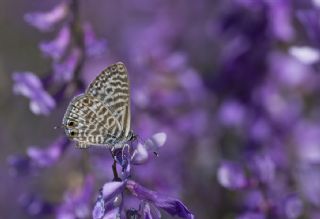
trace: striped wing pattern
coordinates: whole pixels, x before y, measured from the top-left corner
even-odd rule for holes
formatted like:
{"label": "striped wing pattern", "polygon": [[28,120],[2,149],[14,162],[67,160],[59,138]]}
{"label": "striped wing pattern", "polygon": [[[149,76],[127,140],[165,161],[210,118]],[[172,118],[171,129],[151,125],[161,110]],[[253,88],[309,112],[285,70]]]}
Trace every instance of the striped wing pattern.
{"label": "striped wing pattern", "polygon": [[108,67],[101,73],[97,77],[89,86],[86,92],[87,93],[99,99],[105,106],[109,108],[112,113],[117,119],[121,125],[124,137],[129,135],[130,127],[130,107],[129,98],[130,94],[129,89],[128,73],[124,64],[119,62]]}
{"label": "striped wing pattern", "polygon": [[85,149],[88,145],[106,145],[113,146],[118,143],[128,140],[130,131],[130,115],[129,92],[129,86],[127,72],[124,64],[119,62],[108,67],[91,83],[85,93],[76,97],[70,102],[63,119],[63,126],[68,137],[76,141],[78,146]]}

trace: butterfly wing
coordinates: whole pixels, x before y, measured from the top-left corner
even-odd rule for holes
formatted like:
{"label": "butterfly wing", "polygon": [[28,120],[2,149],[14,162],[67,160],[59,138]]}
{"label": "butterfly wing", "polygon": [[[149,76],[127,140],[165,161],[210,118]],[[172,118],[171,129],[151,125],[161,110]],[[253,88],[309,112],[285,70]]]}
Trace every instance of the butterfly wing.
{"label": "butterfly wing", "polygon": [[90,145],[112,145],[115,141],[121,134],[122,127],[118,121],[113,115],[112,113],[101,101],[86,94],[81,94],[73,99],[70,103],[64,116],[63,121],[63,125],[65,128],[66,135],[71,139],[76,141],[78,146],[84,148]]}
{"label": "butterfly wing", "polygon": [[98,99],[109,109],[120,124],[122,131],[122,138],[126,138],[129,134],[130,130],[130,101],[129,103],[130,94],[128,76],[127,70],[125,66],[121,61],[108,67],[99,74],[95,80],[91,83],[86,91],[86,93],[93,96]]}

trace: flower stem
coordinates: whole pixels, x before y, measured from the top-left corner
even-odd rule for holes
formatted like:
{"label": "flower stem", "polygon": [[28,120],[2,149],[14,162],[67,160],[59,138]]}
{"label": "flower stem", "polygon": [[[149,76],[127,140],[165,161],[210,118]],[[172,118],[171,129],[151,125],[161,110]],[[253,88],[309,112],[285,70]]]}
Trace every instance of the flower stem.
{"label": "flower stem", "polygon": [[118,175],[116,165],[116,161],[114,160],[112,167],[113,174],[114,176],[113,181],[120,181],[121,182],[122,181],[120,177]]}

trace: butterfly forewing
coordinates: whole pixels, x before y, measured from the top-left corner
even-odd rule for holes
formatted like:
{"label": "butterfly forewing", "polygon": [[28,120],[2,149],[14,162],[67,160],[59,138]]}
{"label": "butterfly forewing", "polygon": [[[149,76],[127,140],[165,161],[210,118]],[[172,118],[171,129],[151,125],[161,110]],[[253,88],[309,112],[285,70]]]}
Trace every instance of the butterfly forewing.
{"label": "butterfly forewing", "polygon": [[98,145],[113,144],[115,140],[120,137],[118,133],[121,133],[121,127],[119,123],[116,118],[112,115],[111,111],[107,108],[100,102],[98,100],[86,95],[80,95],[72,100],[66,112],[63,122],[67,136],[72,139],[78,142],[81,147],[85,147],[88,145]]}
{"label": "butterfly forewing", "polygon": [[109,109],[120,124],[122,128],[122,134],[124,137],[128,136],[130,129],[130,106],[129,99],[130,94],[128,76],[127,70],[124,64],[119,62],[108,67],[100,73],[97,77],[89,86],[86,92],[100,100]]}

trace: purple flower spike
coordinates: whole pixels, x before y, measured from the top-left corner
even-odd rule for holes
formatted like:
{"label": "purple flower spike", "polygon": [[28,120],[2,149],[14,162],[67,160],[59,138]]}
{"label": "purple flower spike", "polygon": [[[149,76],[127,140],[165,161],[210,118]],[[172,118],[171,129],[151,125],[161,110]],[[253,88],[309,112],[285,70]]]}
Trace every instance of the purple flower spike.
{"label": "purple flower spike", "polygon": [[220,166],[217,172],[217,175],[219,183],[223,186],[229,189],[240,189],[245,187],[247,183],[246,177],[245,177],[243,169],[240,166],[240,164],[232,163],[234,162],[224,161]]}
{"label": "purple flower spike", "polygon": [[14,73],[13,75],[14,85],[13,90],[15,94],[19,94],[28,97],[30,100],[30,109],[33,113],[38,115],[42,114],[43,115],[47,115],[52,111],[56,104],[53,98],[44,90],[42,85],[41,82],[37,76],[30,72],[22,72],[20,73]]}
{"label": "purple flower spike", "polygon": [[172,198],[161,195],[156,192],[147,189],[143,187],[135,182],[131,180],[128,180],[127,183],[126,187],[133,195],[142,200],[146,201],[155,205],[155,206],[164,210],[170,214],[174,216],[176,215],[183,218],[189,219],[193,219],[194,217],[192,213],[189,210],[182,202],[177,199]]}
{"label": "purple flower spike", "polygon": [[43,54],[50,57],[55,60],[59,60],[63,56],[66,49],[69,44],[71,35],[70,30],[67,26],[63,26],[65,27],[62,27],[57,36],[54,40],[48,42],[44,42],[40,43],[39,47]]}
{"label": "purple flower spike", "polygon": [[61,156],[68,145],[69,143],[68,139],[64,137],[60,137],[47,148],[45,149],[41,149],[36,147],[32,147],[28,148],[27,153],[27,154],[34,162],[37,166],[42,167],[47,167],[53,165]]}
{"label": "purple flower spike", "polygon": [[67,16],[68,12],[68,8],[66,3],[62,1],[62,3],[53,8],[51,11],[45,12],[39,12],[29,13],[24,16],[25,21],[30,25],[35,27],[41,31],[51,31],[54,25],[65,18]]}
{"label": "purple flower spike", "polygon": [[80,57],[80,53],[78,49],[74,49],[66,59],[64,62],[60,63],[54,63],[53,67],[54,71],[54,80],[60,82],[69,82],[72,78],[76,67],[78,63]]}
{"label": "purple flower spike", "polygon": [[85,47],[87,55],[92,56],[98,55],[102,54],[105,50],[106,46],[106,41],[102,39],[98,40],[93,30],[91,25],[89,23],[85,23],[83,27],[84,31],[84,39]]}

